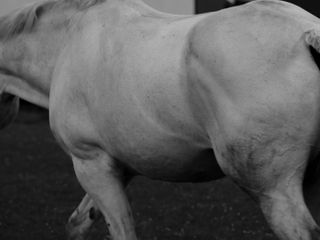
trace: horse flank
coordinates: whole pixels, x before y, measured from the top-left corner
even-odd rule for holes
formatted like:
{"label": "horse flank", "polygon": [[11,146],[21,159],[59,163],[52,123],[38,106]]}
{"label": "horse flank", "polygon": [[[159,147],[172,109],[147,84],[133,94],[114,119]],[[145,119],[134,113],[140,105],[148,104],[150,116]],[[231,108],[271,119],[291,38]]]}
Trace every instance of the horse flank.
{"label": "horse flank", "polygon": [[52,9],[59,8],[70,8],[82,11],[96,5],[108,1],[106,0],[49,0],[36,3],[32,4],[22,9],[16,11],[7,15],[0,17],[0,39],[7,40],[18,35],[22,33],[27,33],[32,31],[36,25],[41,16],[46,12]]}

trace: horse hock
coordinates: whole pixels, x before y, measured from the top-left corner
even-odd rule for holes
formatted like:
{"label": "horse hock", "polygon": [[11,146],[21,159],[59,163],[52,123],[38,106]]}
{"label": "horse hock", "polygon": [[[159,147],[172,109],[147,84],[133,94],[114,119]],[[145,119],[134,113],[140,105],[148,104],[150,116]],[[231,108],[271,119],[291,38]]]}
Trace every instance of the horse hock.
{"label": "horse hock", "polygon": [[252,196],[259,204],[264,214],[272,229],[281,240],[320,240],[320,232],[318,226],[312,217],[304,201],[302,188],[304,175],[307,164],[311,146],[304,141],[310,136],[294,135],[283,134],[276,130],[272,134],[264,132],[262,135],[260,129],[258,134],[247,135],[229,142],[221,153],[224,163],[224,170],[238,185]]}

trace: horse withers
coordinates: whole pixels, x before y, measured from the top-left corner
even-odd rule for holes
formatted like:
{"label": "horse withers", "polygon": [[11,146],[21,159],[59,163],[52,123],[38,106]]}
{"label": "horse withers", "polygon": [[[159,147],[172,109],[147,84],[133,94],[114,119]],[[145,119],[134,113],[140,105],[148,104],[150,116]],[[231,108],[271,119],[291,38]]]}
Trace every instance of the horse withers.
{"label": "horse withers", "polygon": [[[320,240],[320,232],[316,220],[316,207],[320,194],[318,184],[318,160],[320,112],[320,74],[318,62],[320,49],[320,20],[295,5],[276,0],[262,0],[212,13],[195,16],[179,16],[162,13],[152,9],[139,0],[61,0],[38,3],[0,19],[0,66],[1,71],[0,87],[3,91],[49,109],[51,128],[58,142],[72,159],[76,175],[87,194],[69,220],[68,229],[72,239],[83,239],[94,221],[102,213],[114,240],[137,240],[130,207],[124,189],[134,176],[143,175],[154,179],[170,181],[209,181],[227,176],[256,200],[272,229],[281,240]],[[312,214],[306,205],[303,190],[310,207]]]}

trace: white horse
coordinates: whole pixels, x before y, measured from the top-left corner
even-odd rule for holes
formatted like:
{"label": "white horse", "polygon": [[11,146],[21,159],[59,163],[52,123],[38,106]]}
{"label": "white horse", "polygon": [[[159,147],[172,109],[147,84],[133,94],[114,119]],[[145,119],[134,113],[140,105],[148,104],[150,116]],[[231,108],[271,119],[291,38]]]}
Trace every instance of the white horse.
{"label": "white horse", "polygon": [[[320,115],[320,73],[319,69],[320,35],[320,20],[296,6],[285,2],[268,0],[257,1],[238,7],[198,16],[175,16],[158,12],[148,7],[140,0],[62,0],[39,3],[0,19],[0,90],[49,109],[51,128],[58,142],[72,158],[76,174],[82,186],[88,194],[70,219],[69,228],[71,239],[82,239],[97,215],[102,212],[114,240],[136,240],[136,236],[131,212],[124,190],[126,184],[136,175],[170,181],[208,181],[227,176],[253,197],[260,206],[267,220],[280,240],[320,240],[320,230],[305,203],[303,195],[303,180],[306,175],[305,191],[314,193],[318,191],[317,185],[310,185],[313,180],[317,181]],[[308,199],[315,201],[314,195],[307,193]]]}

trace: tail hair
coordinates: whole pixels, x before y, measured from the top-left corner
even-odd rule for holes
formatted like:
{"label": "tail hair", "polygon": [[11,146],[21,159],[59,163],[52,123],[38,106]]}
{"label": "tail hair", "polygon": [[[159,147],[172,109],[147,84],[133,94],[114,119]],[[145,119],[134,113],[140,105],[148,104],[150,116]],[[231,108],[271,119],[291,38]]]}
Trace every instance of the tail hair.
{"label": "tail hair", "polygon": [[313,58],[319,69],[320,71],[320,31],[316,30],[310,30],[305,33],[305,40],[310,49],[311,55],[312,53]]}
{"label": "tail hair", "polygon": [[320,31],[314,30],[310,30],[305,33],[305,40],[307,44],[313,48],[319,53],[320,53]]}

